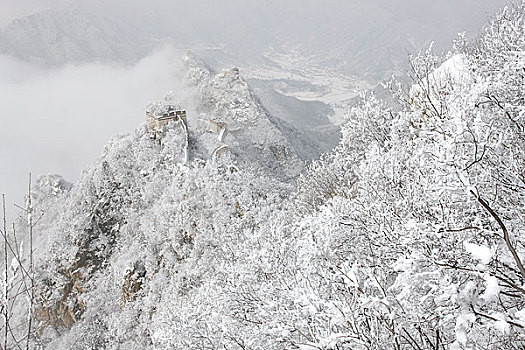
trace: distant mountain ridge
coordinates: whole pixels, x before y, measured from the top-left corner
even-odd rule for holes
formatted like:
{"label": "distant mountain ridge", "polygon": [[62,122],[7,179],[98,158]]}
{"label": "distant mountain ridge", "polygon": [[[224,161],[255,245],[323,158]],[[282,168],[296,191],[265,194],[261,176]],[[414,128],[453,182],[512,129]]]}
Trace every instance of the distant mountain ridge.
{"label": "distant mountain ridge", "polygon": [[[216,68],[233,64],[239,66],[242,62],[262,64],[261,55],[272,46],[282,51],[292,47],[317,66],[338,70],[342,73],[376,81],[395,73],[402,74],[407,52],[416,52],[433,40],[438,50],[447,50],[459,30],[476,30],[486,19],[486,11],[492,11],[506,4],[507,0],[452,2],[443,0],[425,8],[415,0],[406,0],[389,5],[381,1],[358,1],[350,4],[339,0],[332,0],[326,6],[315,2],[271,2],[249,6],[231,1],[221,4],[205,3],[198,5],[157,0],[152,2],[139,1],[129,4],[120,0],[109,3],[93,1],[80,1],[13,21],[0,34],[0,53],[12,55],[23,60],[54,66],[70,63],[99,61],[134,62],[148,54],[159,43],[172,42],[175,47],[196,49],[201,46],[211,57],[217,59]],[[229,55],[205,48],[221,46]]]}
{"label": "distant mountain ridge", "polygon": [[50,10],[15,20],[0,33],[0,49],[2,53],[11,55],[32,62],[52,66],[60,66],[68,63],[83,62],[109,61],[134,62],[145,56],[152,45],[142,38],[131,35],[128,28],[123,28],[122,24],[103,16],[76,10]]}

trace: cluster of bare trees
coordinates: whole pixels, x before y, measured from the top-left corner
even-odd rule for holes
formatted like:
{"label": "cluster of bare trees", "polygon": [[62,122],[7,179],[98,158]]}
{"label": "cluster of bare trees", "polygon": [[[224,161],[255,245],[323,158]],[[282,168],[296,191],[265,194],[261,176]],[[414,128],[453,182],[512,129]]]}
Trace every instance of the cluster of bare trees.
{"label": "cluster of bare trees", "polygon": [[34,349],[33,336],[35,332],[34,318],[33,318],[36,294],[33,238],[33,230],[37,222],[34,218],[31,189],[31,175],[30,173],[26,202],[24,206],[17,206],[26,217],[24,230],[27,234],[28,253],[24,251],[24,241],[17,233],[17,227],[14,222],[9,228],[7,223],[6,202],[5,195],[2,195],[2,217],[3,225],[1,231],[3,242],[3,268],[1,313],[3,317],[0,324],[3,337],[0,348],[4,350],[11,349]]}

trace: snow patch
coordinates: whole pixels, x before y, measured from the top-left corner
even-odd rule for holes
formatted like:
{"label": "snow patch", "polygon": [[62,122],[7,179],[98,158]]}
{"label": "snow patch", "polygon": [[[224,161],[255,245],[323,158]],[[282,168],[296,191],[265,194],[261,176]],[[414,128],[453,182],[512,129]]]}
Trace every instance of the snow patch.
{"label": "snow patch", "polygon": [[493,253],[488,246],[478,245],[472,243],[466,242],[464,242],[464,246],[466,251],[472,255],[472,257],[480,261],[484,264],[489,264],[493,256]]}
{"label": "snow patch", "polygon": [[458,342],[464,346],[467,342],[467,333],[470,328],[471,324],[475,322],[476,318],[475,314],[468,312],[470,313],[463,313],[459,315],[457,319],[455,328],[456,338],[457,342]]}
{"label": "snow patch", "polygon": [[487,274],[485,277],[485,291],[481,296],[481,298],[489,302],[490,301],[497,301],[498,297],[499,297],[500,289],[497,278],[493,276],[491,276]]}

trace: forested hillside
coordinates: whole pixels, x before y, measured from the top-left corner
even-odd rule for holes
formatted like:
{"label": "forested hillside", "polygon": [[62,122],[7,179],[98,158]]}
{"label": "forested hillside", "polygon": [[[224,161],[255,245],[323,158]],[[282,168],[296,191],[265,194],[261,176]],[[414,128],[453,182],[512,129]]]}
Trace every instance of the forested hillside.
{"label": "forested hillside", "polygon": [[[57,176],[39,177],[28,201],[29,223],[17,223],[17,241],[11,238],[11,266],[8,277],[10,318],[9,349],[26,343],[28,304],[32,324],[30,348],[57,349],[519,349],[525,348],[525,92],[525,1],[520,1],[496,14],[472,42],[460,35],[451,54],[439,55],[429,50],[410,58],[410,85],[393,80],[386,84],[396,104],[385,103],[371,93],[363,93],[361,103],[348,112],[338,147],[305,168],[301,155],[308,144],[292,127],[276,120],[261,104],[237,69],[215,73],[190,55],[186,59],[185,83],[178,97],[189,107],[187,130],[174,122],[154,132],[141,125],[134,134],[113,139],[91,169],[74,185]],[[228,132],[218,135],[209,131],[209,122],[217,118],[228,125]],[[20,241],[28,242],[31,230],[35,254],[19,252]],[[15,297],[27,289],[35,298]],[[34,269],[26,268],[34,260]]]}

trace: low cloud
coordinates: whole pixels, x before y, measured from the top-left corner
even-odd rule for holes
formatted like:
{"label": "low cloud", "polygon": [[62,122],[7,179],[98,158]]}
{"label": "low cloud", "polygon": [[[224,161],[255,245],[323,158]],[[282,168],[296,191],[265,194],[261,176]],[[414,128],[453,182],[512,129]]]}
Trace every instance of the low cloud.
{"label": "low cloud", "polygon": [[0,161],[0,192],[6,194],[10,202],[21,203],[27,183],[27,176],[30,171],[36,176],[51,173],[60,174],[72,181],[77,179],[83,169],[88,169],[112,136],[133,131],[144,119],[144,107],[148,102],[161,98],[165,92],[176,89],[180,71],[180,52],[166,48],[145,58],[135,65],[126,67],[97,64],[70,66],[50,71],[0,56],[0,98],[1,114]]}

